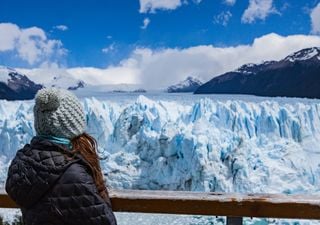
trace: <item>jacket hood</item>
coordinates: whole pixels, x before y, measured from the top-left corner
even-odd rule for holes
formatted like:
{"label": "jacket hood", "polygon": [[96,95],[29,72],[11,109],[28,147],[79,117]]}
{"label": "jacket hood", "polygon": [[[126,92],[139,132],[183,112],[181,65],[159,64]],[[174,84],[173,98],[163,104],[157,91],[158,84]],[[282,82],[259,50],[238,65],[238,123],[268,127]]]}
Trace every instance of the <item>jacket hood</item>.
{"label": "jacket hood", "polygon": [[66,155],[71,154],[61,146],[39,137],[34,137],[30,144],[25,145],[22,149],[18,151],[9,168],[6,184],[6,190],[9,195],[20,207],[27,208],[31,207],[34,204],[43,196],[47,193],[47,191],[51,188],[64,172],[71,164],[80,160],[79,158],[67,159]]}

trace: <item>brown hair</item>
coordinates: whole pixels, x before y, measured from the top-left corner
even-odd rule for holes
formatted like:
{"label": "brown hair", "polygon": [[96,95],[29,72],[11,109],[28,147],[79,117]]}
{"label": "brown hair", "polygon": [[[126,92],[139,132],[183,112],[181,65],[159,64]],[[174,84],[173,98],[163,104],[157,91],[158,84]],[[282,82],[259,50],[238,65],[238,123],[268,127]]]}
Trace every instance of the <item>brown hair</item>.
{"label": "brown hair", "polygon": [[78,153],[80,153],[87,162],[92,172],[93,178],[99,194],[106,202],[110,204],[110,201],[107,189],[103,177],[99,161],[99,158],[97,152],[97,142],[93,137],[86,133],[84,133],[81,135],[76,137],[71,140],[72,146],[72,152],[73,154]]}

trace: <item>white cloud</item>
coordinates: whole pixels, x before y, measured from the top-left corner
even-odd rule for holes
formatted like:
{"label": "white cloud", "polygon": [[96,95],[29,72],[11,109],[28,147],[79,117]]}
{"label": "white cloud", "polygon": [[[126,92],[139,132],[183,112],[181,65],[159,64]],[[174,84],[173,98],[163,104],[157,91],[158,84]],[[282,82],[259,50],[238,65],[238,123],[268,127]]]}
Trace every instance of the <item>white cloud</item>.
{"label": "white cloud", "polygon": [[320,46],[320,37],[315,36],[295,35],[285,37],[272,33],[255,39],[252,44],[221,48],[210,45],[199,46],[182,49],[167,49],[156,51],[148,49],[137,49],[131,57],[131,60],[136,59],[139,66],[140,74],[139,80],[151,87],[164,86],[169,85],[170,83],[179,81],[191,74],[196,75],[206,81],[225,72],[233,70],[242,65],[248,63],[260,63],[265,60],[279,60],[294,52],[307,47],[316,46]]}
{"label": "white cloud", "polygon": [[146,29],[150,23],[151,22],[149,18],[145,18],[143,21],[143,26],[142,24],[141,29]]}
{"label": "white cloud", "polygon": [[8,51],[14,49],[16,44],[16,41],[19,37],[21,32],[20,31],[19,27],[13,24],[9,23],[0,23],[0,52],[4,51]]}
{"label": "white cloud", "polygon": [[[190,2],[197,4],[201,3],[202,0],[139,0],[140,4],[140,7],[139,12],[142,13],[154,13],[158,10],[174,10],[183,5],[183,4],[187,4]],[[227,0],[230,1],[236,1],[234,0]]]}
{"label": "white cloud", "polygon": [[110,34],[109,36],[108,34],[107,39],[112,39],[113,38]]}
{"label": "white cloud", "polygon": [[318,5],[313,9],[312,10],[310,15],[311,17],[311,24],[312,30],[310,31],[314,34],[320,34],[320,3],[318,3]]}
{"label": "white cloud", "polygon": [[223,3],[227,5],[233,6],[236,2],[236,0],[223,0]]}
{"label": "white cloud", "polygon": [[162,10],[173,10],[177,8],[182,5],[182,1],[180,0],[139,0],[140,2],[140,8],[139,12],[142,13],[146,13],[150,12],[153,13],[157,10],[159,9]]}
{"label": "white cloud", "polygon": [[38,63],[43,63],[49,60],[55,56],[61,56],[66,54],[66,50],[62,46],[61,40],[48,39],[44,31],[37,27],[32,27],[23,29],[14,24],[10,23],[0,23],[0,54],[6,52],[12,52],[16,53],[19,58],[27,62],[31,65]]}
{"label": "white cloud", "polygon": [[108,47],[102,49],[102,52],[107,54],[108,53],[109,53],[115,50],[115,43],[110,44]]}
{"label": "white cloud", "polygon": [[26,69],[18,68],[18,71],[28,75],[31,79],[37,83],[44,84],[48,83],[48,80],[52,80],[56,76],[62,76],[67,77],[71,80],[83,80],[86,84],[97,85],[104,85],[127,84],[136,84],[138,80],[137,79],[140,71],[138,70],[136,65],[130,64],[130,60],[127,61],[117,66],[111,66],[105,69],[90,67],[61,68],[58,67]]}
{"label": "white cloud", "polygon": [[72,74],[73,77],[80,78],[84,81],[89,84],[134,84],[139,83],[138,77],[140,71],[134,66],[132,65],[122,64],[119,66],[113,66],[109,67],[106,69],[102,69],[90,67],[83,68],[79,67],[80,68],[75,68],[67,69],[68,73]]}
{"label": "white cloud", "polygon": [[218,24],[220,24],[224,26],[228,26],[227,25],[229,21],[232,16],[231,12],[229,11],[225,11],[223,12],[222,12],[213,18],[213,23]]}
{"label": "white cloud", "polygon": [[320,36],[301,35],[282,36],[272,33],[255,39],[251,44],[226,47],[217,47],[210,45],[205,45],[186,48],[182,49],[176,48],[170,48],[158,50],[154,50],[147,48],[138,48],[133,51],[129,57],[123,60],[117,65],[111,66],[104,69],[92,68],[71,68],[66,70],[70,75],[83,80],[89,84],[100,84],[141,83],[145,89],[163,88],[173,83],[183,80],[186,76],[191,75],[197,76],[204,81],[208,81],[214,77],[233,70],[246,63],[260,63],[267,60],[279,60],[294,52],[307,47],[320,46]]}
{"label": "white cloud", "polygon": [[267,16],[273,13],[278,13],[276,9],[274,8],[273,4],[273,0],[249,0],[249,5],[248,7],[243,14],[241,20],[244,23],[252,23],[259,19],[261,20],[265,20]]}
{"label": "white cloud", "polygon": [[69,28],[65,25],[58,25],[54,27],[55,29],[63,31],[67,31]]}

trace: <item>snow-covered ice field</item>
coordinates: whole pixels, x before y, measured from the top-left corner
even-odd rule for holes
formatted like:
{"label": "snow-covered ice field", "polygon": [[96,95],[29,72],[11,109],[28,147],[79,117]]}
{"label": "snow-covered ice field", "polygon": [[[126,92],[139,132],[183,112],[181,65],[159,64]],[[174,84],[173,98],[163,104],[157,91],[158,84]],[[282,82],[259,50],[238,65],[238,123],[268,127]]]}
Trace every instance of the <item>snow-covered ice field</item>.
{"label": "snow-covered ice field", "polygon": [[[81,97],[87,116],[88,132],[97,138],[102,159],[101,164],[110,186],[114,188],[208,191],[252,193],[297,193],[301,194],[320,193],[320,100],[289,98],[271,98],[231,95],[198,95],[184,94],[146,93],[145,96],[132,93],[109,93],[91,98]],[[19,101],[11,102],[0,100],[0,189],[4,184],[8,165],[17,150],[30,140],[35,133],[33,128],[32,101]],[[133,214],[117,213],[119,224],[134,224],[139,224],[223,224],[223,219],[212,217],[201,217]],[[247,220],[247,224],[293,224],[298,221],[259,220]],[[305,221],[300,224],[320,224],[316,221]]]}

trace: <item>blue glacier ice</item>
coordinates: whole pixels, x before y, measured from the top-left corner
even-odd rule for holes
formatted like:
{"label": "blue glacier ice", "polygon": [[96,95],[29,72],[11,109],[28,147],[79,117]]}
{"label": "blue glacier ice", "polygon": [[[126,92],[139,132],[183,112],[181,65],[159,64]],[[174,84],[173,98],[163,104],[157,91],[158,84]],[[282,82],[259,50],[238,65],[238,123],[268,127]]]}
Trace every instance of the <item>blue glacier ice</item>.
{"label": "blue glacier ice", "polygon": [[[129,189],[148,189],[204,191],[253,193],[320,193],[320,102],[303,100],[279,101],[273,98],[258,101],[203,98],[188,102],[160,100],[139,96],[133,101],[124,103],[93,98],[83,98],[82,102],[87,116],[88,133],[92,134],[98,141],[102,167],[108,183],[112,188]],[[35,132],[33,128],[32,101],[20,101],[10,102],[1,100],[0,106],[0,189],[4,184],[7,167],[15,152],[31,139]]]}

